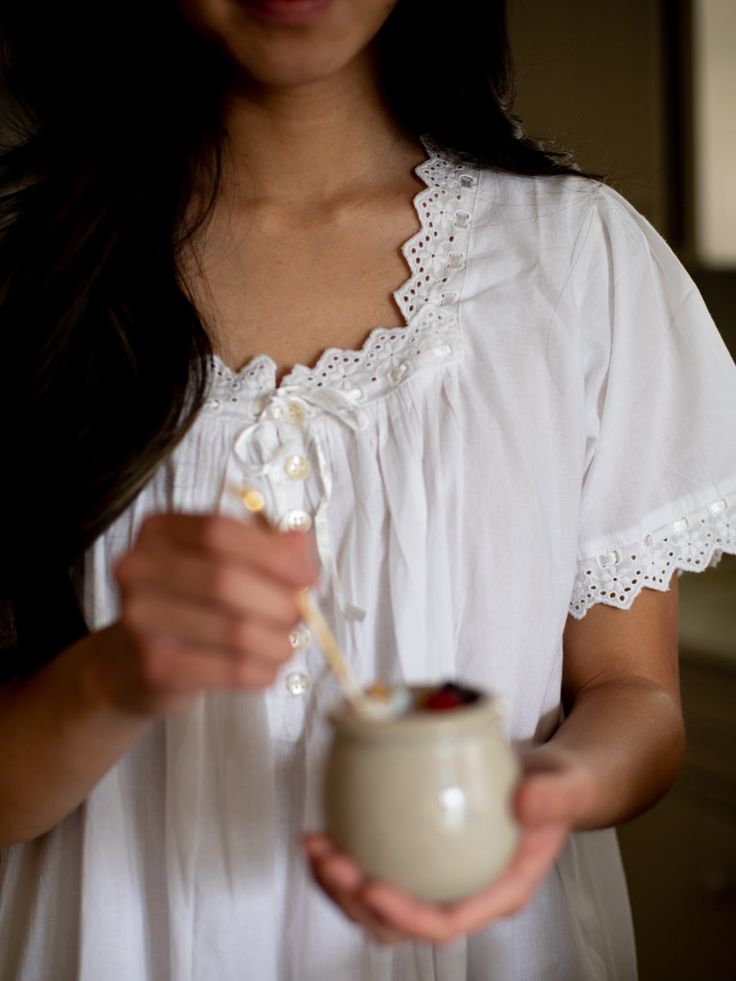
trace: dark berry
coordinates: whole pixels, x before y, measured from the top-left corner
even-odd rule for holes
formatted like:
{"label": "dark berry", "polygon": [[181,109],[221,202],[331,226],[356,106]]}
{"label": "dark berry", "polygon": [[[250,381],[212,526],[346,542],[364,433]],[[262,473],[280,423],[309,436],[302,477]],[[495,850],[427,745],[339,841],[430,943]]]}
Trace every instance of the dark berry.
{"label": "dark berry", "polygon": [[477,692],[456,682],[448,681],[443,684],[442,690],[451,691],[459,697],[466,704],[472,703],[478,700],[479,696]]}
{"label": "dark berry", "polygon": [[447,681],[430,693],[421,707],[433,710],[442,710],[476,702],[479,698],[478,692],[452,681]]}
{"label": "dark berry", "polygon": [[430,694],[423,703],[422,708],[426,710],[444,710],[456,708],[461,706],[465,703],[462,697],[457,693],[442,687]]}

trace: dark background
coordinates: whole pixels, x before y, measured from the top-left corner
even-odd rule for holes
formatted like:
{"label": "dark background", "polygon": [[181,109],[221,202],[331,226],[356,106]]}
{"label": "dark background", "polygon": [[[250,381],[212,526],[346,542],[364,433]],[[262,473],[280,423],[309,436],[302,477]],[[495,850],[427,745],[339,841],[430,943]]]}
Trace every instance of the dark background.
{"label": "dark background", "polygon": [[[735,0],[618,0],[614,3],[585,0],[509,0],[517,74],[516,109],[529,131],[573,152],[582,167],[603,174],[656,226],[683,260],[700,289],[731,352],[736,356],[736,263],[710,268],[698,258],[696,176],[697,158],[694,88],[698,80],[692,52],[697,4],[731,3]],[[716,570],[681,577],[681,671],[688,740],[686,766],[670,794],[653,810],[621,828],[619,834],[630,887],[642,981],[735,981],[736,971],[736,560],[726,556]],[[736,83],[732,101],[736,120]]]}

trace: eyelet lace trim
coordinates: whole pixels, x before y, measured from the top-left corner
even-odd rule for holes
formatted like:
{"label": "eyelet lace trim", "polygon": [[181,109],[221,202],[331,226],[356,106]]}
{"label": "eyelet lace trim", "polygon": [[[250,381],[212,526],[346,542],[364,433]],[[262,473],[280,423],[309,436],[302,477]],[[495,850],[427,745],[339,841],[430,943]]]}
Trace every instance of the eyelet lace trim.
{"label": "eyelet lace trim", "polygon": [[592,605],[600,603],[625,609],[629,608],[644,587],[666,592],[674,572],[701,571],[718,562],[724,552],[736,553],[736,494],[731,503],[722,498],[696,512],[648,534],[640,543],[614,549],[596,557],[588,557],[579,563],[570,606],[570,613],[577,619],[581,619]]}
{"label": "eyelet lace trim", "polygon": [[[438,147],[425,137],[422,142],[429,157],[414,171],[425,185],[413,198],[421,229],[401,247],[410,272],[406,281],[393,295],[406,323],[402,328],[375,328],[359,350],[327,349],[312,368],[297,364],[281,382],[280,387],[360,389],[365,401],[380,396],[424,364],[448,359],[459,348],[459,329],[457,311],[478,178],[476,166],[466,157]],[[216,357],[212,360],[208,406],[212,409],[274,390],[277,366],[270,357],[261,354],[236,373]]]}
{"label": "eyelet lace trim", "polygon": [[215,356],[212,360],[210,368],[209,392],[207,406],[211,409],[216,409],[228,403],[238,403],[245,399],[256,400],[273,384],[274,374],[274,365],[270,358],[263,356],[258,356],[236,373]]}

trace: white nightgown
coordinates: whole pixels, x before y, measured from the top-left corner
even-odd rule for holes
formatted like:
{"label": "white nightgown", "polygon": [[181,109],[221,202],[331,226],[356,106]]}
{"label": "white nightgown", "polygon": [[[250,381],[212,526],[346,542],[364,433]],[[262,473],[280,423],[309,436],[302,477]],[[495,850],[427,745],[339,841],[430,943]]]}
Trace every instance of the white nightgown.
{"label": "white nightgown", "polygon": [[[615,191],[578,177],[528,178],[498,173],[429,145],[416,204],[422,230],[403,248],[412,276],[395,296],[408,326],[374,331],[360,351],[327,350],[313,370],[298,366],[275,388],[276,364],[262,355],[236,375],[215,361],[210,396],[191,431],[124,515],[91,548],[79,573],[88,625],[98,629],[115,619],[118,600],[110,578],[111,563],[131,546],[143,516],[168,509],[245,515],[237,491],[245,484],[262,489],[273,517],[287,527],[315,525],[324,566],[319,599],[360,681],[460,678],[492,690],[507,702],[509,735],[515,740],[546,740],[559,721],[563,627],[598,601],[627,608],[644,586],[665,590],[675,569],[704,569],[721,551],[736,551],[736,370],[690,279],[657,233]],[[324,715],[339,694],[307,632],[300,633],[295,657],[265,694],[208,694],[187,716],[157,721],[107,774],[84,804],[47,835],[4,852],[0,904],[1,977],[15,981],[516,981],[632,981],[636,971],[627,894],[613,830],[574,834],[528,909],[453,945],[380,947],[339,914],[310,881],[300,846],[301,831],[320,827],[320,774],[328,733]]]}

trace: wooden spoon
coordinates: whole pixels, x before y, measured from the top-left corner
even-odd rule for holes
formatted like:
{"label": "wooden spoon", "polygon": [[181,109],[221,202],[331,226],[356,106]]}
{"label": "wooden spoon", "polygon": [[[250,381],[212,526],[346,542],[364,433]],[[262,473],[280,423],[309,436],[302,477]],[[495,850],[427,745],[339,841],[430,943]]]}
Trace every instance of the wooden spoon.
{"label": "wooden spoon", "polygon": [[[327,663],[335,675],[348,701],[359,712],[361,693],[347,662],[335,638],[309,589],[303,589],[296,594],[296,602],[302,616],[324,656]],[[266,514],[264,497],[258,490],[246,487],[242,489],[240,496],[245,507],[263,527],[274,530]]]}

